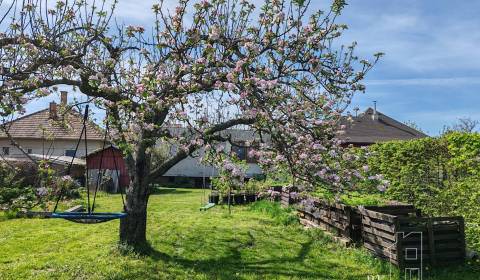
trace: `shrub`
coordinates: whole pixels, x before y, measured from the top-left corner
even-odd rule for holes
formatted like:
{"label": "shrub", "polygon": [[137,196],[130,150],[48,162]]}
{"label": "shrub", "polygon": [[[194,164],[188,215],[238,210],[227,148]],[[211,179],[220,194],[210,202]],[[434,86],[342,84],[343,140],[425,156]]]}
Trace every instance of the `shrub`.
{"label": "shrub", "polygon": [[[367,160],[370,175],[381,174],[389,181],[389,187],[386,192],[386,198],[414,204],[417,208],[421,209],[424,214],[432,216],[464,216],[467,225],[466,229],[468,245],[480,251],[480,138],[480,133],[468,133],[452,132],[437,138],[426,138],[408,141],[395,141],[372,145],[368,149],[357,151],[370,154]],[[358,189],[369,190],[371,186],[363,184]]]}
{"label": "shrub", "polygon": [[8,210],[12,210],[14,211],[20,208],[31,208],[35,206],[36,198],[36,194],[34,188],[30,185],[26,185],[24,182],[27,177],[19,176],[19,169],[13,166],[11,166],[5,163],[0,163],[0,209]]}

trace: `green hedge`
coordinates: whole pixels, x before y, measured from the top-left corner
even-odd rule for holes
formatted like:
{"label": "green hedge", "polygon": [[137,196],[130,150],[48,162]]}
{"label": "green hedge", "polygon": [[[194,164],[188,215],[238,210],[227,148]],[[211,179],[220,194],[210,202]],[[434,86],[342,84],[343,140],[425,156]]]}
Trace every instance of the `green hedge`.
{"label": "green hedge", "polygon": [[[436,138],[429,138],[407,141],[396,141],[372,145],[367,150],[358,150],[362,153],[369,153],[368,162],[371,174],[382,174],[391,184],[385,195],[389,199],[412,203],[427,215],[444,216],[464,216],[467,223],[467,237],[469,245],[480,251],[480,133],[459,133],[455,132]],[[363,185],[364,189],[371,190],[373,186]]]}

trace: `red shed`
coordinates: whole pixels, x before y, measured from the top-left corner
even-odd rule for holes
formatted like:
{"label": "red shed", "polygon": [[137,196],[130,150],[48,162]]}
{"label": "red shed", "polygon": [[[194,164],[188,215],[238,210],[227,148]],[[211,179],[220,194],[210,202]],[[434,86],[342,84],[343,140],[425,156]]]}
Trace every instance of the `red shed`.
{"label": "red shed", "polygon": [[[96,183],[96,178],[99,170],[108,170],[112,176],[116,177],[117,171],[118,169],[119,173],[119,183],[122,190],[126,190],[125,189],[129,184],[129,178],[128,171],[124,157],[122,152],[118,149],[112,146],[105,149],[100,149],[91,153],[87,155],[87,169],[89,173],[90,181]],[[119,190],[116,186],[113,192],[118,192]]]}

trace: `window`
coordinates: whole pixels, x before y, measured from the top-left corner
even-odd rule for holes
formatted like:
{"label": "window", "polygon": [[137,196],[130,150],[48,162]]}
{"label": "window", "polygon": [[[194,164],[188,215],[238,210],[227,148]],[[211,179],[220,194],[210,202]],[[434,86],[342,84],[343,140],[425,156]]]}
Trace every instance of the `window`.
{"label": "window", "polygon": [[28,148],[27,151],[28,154],[32,154],[33,152],[34,151],[30,148]]}
{"label": "window", "polygon": [[10,148],[8,147],[2,147],[2,154],[5,155],[10,155]]}
{"label": "window", "polygon": [[246,147],[234,145],[232,143],[231,152],[235,154],[239,160],[246,160],[247,158],[247,149]]}
{"label": "window", "polygon": [[74,157],[75,155],[75,150],[66,150],[65,152],[65,156]]}

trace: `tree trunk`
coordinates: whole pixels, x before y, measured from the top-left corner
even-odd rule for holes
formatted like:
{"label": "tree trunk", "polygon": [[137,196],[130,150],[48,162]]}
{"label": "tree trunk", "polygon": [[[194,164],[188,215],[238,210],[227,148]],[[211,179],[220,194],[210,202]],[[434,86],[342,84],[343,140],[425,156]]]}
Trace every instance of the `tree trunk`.
{"label": "tree trunk", "polygon": [[148,186],[149,186],[148,176],[150,169],[150,157],[145,152],[146,148],[141,146],[137,153],[136,161],[129,164],[129,170],[131,178],[130,185],[126,192],[126,202],[125,209],[127,216],[120,221],[120,241],[136,250],[143,250],[147,244],[146,236],[147,218],[147,209],[149,194]]}
{"label": "tree trunk", "polygon": [[133,193],[127,193],[126,200],[126,208],[127,216],[121,220],[120,225],[120,241],[125,244],[134,248],[141,248],[147,244],[146,235],[147,217],[147,213],[148,195],[139,193],[136,191],[141,188],[138,186],[133,186]]}

